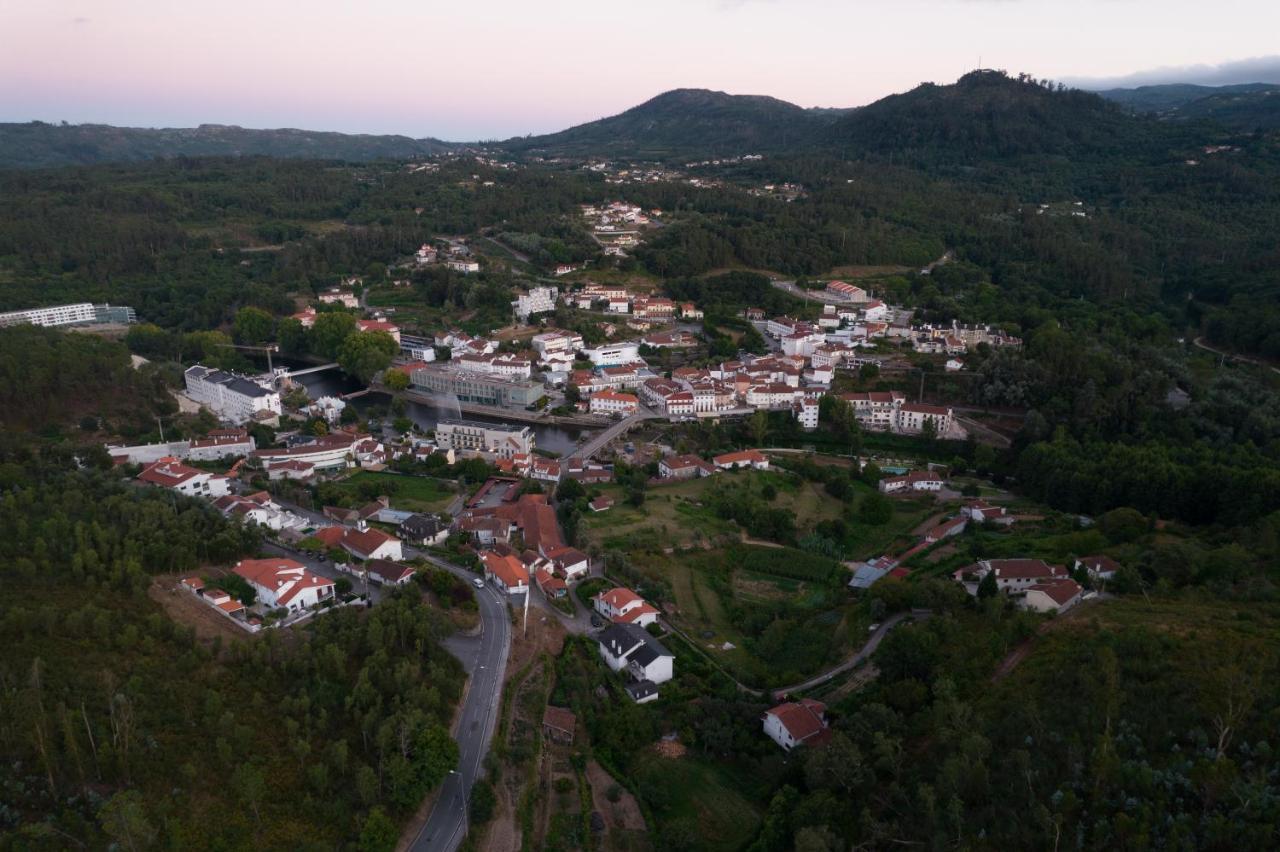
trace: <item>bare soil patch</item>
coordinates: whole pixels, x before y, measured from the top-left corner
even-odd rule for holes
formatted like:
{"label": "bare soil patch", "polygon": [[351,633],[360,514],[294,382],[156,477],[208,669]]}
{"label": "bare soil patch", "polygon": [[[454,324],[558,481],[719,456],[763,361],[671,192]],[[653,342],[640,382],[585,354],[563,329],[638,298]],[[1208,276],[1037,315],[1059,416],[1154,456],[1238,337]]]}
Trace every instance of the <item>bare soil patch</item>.
{"label": "bare soil patch", "polygon": [[175,575],[161,575],[156,577],[148,590],[148,596],[159,604],[169,618],[178,623],[193,628],[199,641],[209,646],[216,637],[225,641],[240,641],[250,638],[250,634],[230,622],[228,618],[216,611],[180,585],[180,578]]}
{"label": "bare soil patch", "polygon": [[[641,810],[633,795],[596,762],[593,760],[588,762],[586,770],[587,778],[592,788],[593,806],[595,811],[600,813],[609,830],[646,831],[646,826]],[[616,785],[620,791],[620,796],[618,802],[611,802],[608,797],[608,791]]]}

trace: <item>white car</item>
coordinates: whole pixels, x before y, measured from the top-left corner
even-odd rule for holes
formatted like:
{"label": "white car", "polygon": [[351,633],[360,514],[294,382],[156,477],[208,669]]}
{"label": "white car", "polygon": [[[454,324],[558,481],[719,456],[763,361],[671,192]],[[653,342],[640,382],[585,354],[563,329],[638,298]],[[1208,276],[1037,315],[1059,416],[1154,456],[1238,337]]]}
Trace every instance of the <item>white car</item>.
{"label": "white car", "polygon": [[484,581],[480,578],[473,578],[472,582],[474,586],[478,589],[484,589]]}

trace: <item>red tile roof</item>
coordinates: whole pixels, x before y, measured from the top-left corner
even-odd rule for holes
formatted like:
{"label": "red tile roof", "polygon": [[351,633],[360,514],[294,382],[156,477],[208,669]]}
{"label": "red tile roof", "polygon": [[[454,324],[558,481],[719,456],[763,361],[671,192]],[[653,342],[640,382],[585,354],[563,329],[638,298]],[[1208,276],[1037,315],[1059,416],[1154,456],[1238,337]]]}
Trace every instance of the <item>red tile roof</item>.
{"label": "red tile roof", "polygon": [[797,743],[804,742],[820,735],[827,729],[823,718],[826,708],[823,703],[810,699],[804,699],[800,702],[788,702],[770,709],[768,713],[778,718],[782,725]]}
{"label": "red tile roof", "polygon": [[529,581],[528,570],[519,559],[510,555],[501,555],[492,551],[484,551],[479,554],[487,572],[499,579],[503,584],[509,588],[523,585],[527,586]]}

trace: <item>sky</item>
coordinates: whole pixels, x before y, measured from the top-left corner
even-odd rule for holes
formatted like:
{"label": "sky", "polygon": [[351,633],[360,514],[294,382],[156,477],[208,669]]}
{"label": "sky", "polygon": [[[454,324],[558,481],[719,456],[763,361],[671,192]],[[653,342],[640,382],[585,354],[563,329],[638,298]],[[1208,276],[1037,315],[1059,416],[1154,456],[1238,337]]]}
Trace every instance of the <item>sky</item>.
{"label": "sky", "polygon": [[857,106],[926,81],[945,83],[976,67],[999,68],[1094,88],[1164,82],[1280,82],[1280,0],[1074,0],[651,0],[629,3],[571,0],[311,0],[307,3],[276,0],[0,0],[0,121],[58,121],[177,127],[209,123],[411,135],[466,141],[548,132],[617,113],[671,88],[696,87],[777,97],[805,106]]}

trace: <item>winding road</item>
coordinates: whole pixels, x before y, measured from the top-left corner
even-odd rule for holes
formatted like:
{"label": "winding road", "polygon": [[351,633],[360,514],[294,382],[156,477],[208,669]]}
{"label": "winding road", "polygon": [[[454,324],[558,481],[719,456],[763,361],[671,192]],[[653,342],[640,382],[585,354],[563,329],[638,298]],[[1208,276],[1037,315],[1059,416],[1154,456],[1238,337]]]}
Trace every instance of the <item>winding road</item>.
{"label": "winding road", "polygon": [[[447,776],[430,815],[409,848],[415,852],[452,852],[457,849],[466,833],[468,818],[467,805],[472,787],[481,774],[483,761],[488,751],[496,724],[510,642],[510,622],[505,598],[487,584],[475,590],[481,619],[481,630],[479,636],[450,638],[445,644],[460,660],[469,676],[469,684],[462,706],[454,736],[459,746],[459,767]],[[478,576],[454,564],[406,546],[406,558],[419,556],[469,582]]]}
{"label": "winding road", "polygon": [[906,619],[922,621],[928,618],[932,613],[927,610],[913,610],[907,612],[899,613],[883,621],[860,650],[840,664],[804,682],[773,690],[774,700],[780,700],[787,694],[804,691],[829,682],[835,677],[854,668],[870,657],[890,630]]}

